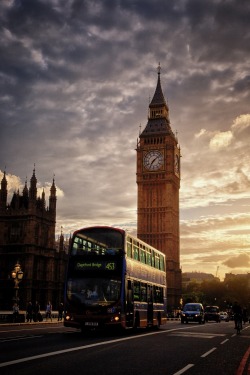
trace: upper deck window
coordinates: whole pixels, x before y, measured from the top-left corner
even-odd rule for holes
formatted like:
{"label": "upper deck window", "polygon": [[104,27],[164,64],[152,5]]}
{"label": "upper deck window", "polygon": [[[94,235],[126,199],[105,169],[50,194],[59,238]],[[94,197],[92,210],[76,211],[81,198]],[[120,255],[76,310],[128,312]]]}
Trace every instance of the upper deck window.
{"label": "upper deck window", "polygon": [[112,231],[103,230],[100,228],[95,228],[95,230],[85,230],[77,232],[75,236],[73,237],[73,241],[71,255],[82,254],[110,255],[115,255],[120,254],[123,250],[123,238],[122,234],[116,231]]}

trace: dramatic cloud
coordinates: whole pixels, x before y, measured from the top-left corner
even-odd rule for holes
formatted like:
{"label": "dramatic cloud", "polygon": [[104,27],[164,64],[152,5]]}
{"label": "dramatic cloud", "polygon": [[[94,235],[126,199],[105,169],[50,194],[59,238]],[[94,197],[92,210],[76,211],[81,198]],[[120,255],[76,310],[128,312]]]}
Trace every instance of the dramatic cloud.
{"label": "dramatic cloud", "polygon": [[234,268],[241,268],[245,269],[246,267],[250,267],[250,257],[248,254],[244,253],[245,254],[240,254],[237,256],[230,258],[222,263],[226,265],[226,266],[233,269]]}
{"label": "dramatic cloud", "polygon": [[228,132],[220,132],[216,134],[215,135],[210,141],[210,146],[212,150],[216,150],[228,147],[230,144],[232,140],[233,136],[231,131],[226,131]]}
{"label": "dramatic cloud", "polygon": [[[180,212],[181,216],[181,262],[183,271],[195,270],[213,272],[219,263],[221,276],[228,271],[227,260],[242,253],[239,244],[242,231],[249,229],[250,183],[250,153],[249,149],[250,123],[250,75],[249,70],[250,46],[250,3],[246,1],[226,0],[212,0],[207,3],[196,0],[157,0],[153,1],[77,0],[62,1],[54,0],[2,0],[0,4],[0,140],[0,170],[7,173],[9,196],[31,179],[34,163],[39,186],[39,194],[45,189],[47,199],[54,174],[57,188],[57,233],[63,228],[66,235],[81,226],[104,223],[123,227],[135,232],[137,219],[136,144],[139,133],[146,126],[149,100],[154,93],[157,79],[157,66],[160,61],[162,87],[170,109],[171,127],[178,137],[182,155],[181,166]],[[244,252],[250,251],[249,240],[244,236]],[[245,267],[240,272],[248,272]]]}

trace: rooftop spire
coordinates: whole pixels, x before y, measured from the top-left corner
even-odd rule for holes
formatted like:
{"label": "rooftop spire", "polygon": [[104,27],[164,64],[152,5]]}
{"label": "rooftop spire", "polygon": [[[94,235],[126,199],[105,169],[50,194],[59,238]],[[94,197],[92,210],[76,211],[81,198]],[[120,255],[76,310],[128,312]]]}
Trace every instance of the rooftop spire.
{"label": "rooftop spire", "polygon": [[160,63],[160,61],[157,68],[158,74],[159,76],[160,74],[161,68]]}
{"label": "rooftop spire", "polygon": [[156,89],[153,97],[151,102],[149,106],[150,108],[153,106],[166,105],[166,101],[163,94],[162,90],[160,77],[161,73],[161,67],[159,62],[157,69],[158,77],[158,79]]}
{"label": "rooftop spire", "polygon": [[0,206],[1,208],[5,208],[7,203],[7,185],[6,172],[4,169],[4,172],[3,177],[1,182],[0,197]]}
{"label": "rooftop spire", "polygon": [[32,200],[36,200],[37,196],[37,179],[35,173],[35,163],[34,165],[33,174],[30,180],[29,197]]}
{"label": "rooftop spire", "polygon": [[174,136],[171,129],[169,115],[169,108],[164,97],[161,85],[161,78],[160,80],[161,72],[161,67],[159,62],[157,69],[158,76],[156,88],[153,97],[149,106],[148,122],[145,128],[139,137],[141,138],[151,136],[156,136],[167,134],[171,134],[171,136]]}

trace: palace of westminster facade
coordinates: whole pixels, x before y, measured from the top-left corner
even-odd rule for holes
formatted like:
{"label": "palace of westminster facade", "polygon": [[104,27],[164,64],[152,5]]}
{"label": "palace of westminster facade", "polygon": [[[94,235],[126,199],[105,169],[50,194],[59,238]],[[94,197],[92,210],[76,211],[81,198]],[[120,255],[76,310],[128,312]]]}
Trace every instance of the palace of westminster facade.
{"label": "palace of westminster facade", "polygon": [[[13,302],[13,281],[10,275],[16,263],[20,263],[24,276],[19,287],[20,308],[24,310],[28,301],[39,301],[42,309],[49,300],[55,309],[63,299],[64,280],[67,263],[68,253],[62,232],[57,242],[55,238],[56,214],[56,205],[57,201],[55,181],[53,180],[51,186],[48,206],[46,206],[44,191],[41,197],[37,197],[37,182],[35,168],[28,189],[27,180],[21,194],[15,191],[9,204],[6,173],[5,171],[1,182],[0,199],[0,310],[10,309]],[[170,125],[169,110],[162,91],[160,76],[160,67],[158,67],[158,79],[155,92],[149,107],[148,121],[137,142],[137,165],[136,180],[138,188],[137,217],[137,236],[144,241],[157,248],[166,254],[168,310],[172,310],[179,307],[181,295],[181,277],[179,239],[179,200],[180,178],[180,148],[176,137],[173,133]]]}

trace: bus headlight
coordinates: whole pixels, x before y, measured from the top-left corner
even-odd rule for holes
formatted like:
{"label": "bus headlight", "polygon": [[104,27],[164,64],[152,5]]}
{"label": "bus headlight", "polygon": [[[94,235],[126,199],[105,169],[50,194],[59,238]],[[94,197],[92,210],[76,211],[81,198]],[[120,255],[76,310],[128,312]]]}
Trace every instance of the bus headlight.
{"label": "bus headlight", "polygon": [[120,320],[120,316],[118,315],[114,315],[116,316],[112,316],[110,319],[111,322],[119,322]]}

